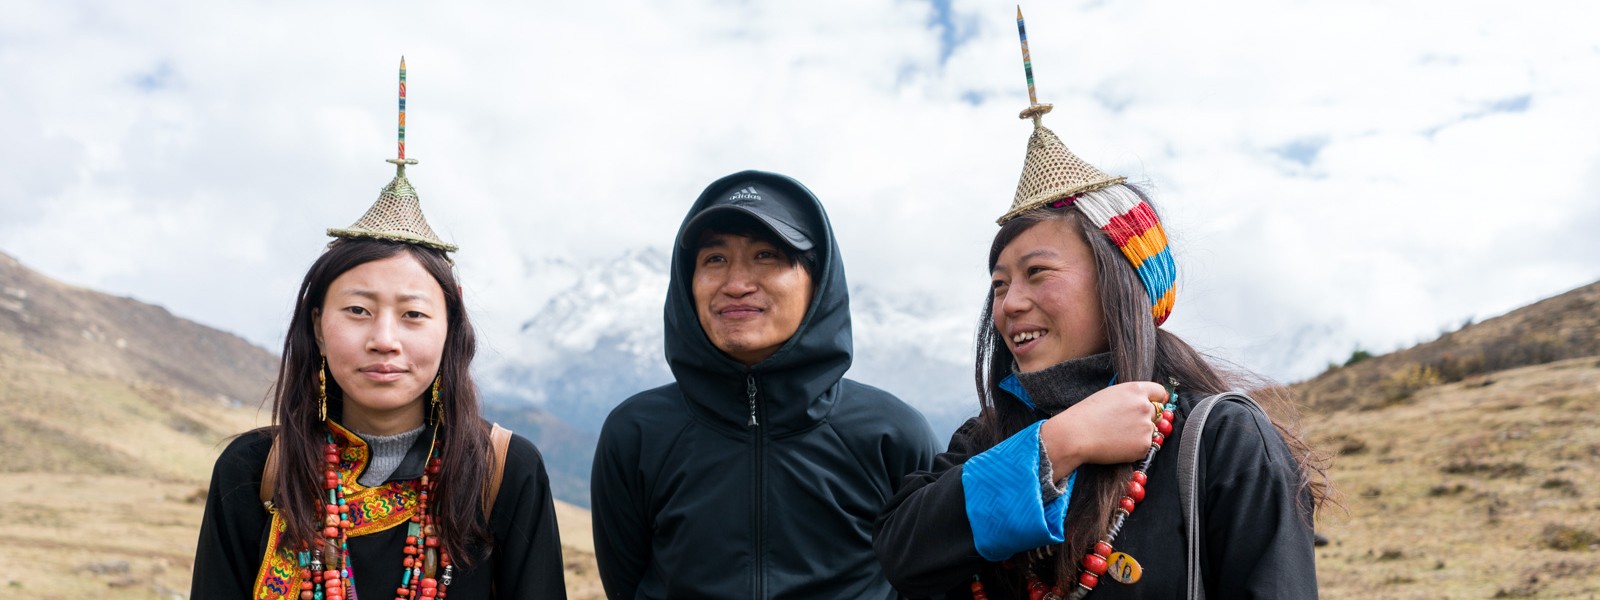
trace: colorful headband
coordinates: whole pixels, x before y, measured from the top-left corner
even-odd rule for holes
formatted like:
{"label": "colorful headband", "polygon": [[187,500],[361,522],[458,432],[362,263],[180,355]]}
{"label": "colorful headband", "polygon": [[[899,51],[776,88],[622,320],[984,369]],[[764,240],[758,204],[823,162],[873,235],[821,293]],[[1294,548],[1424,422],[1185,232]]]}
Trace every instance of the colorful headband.
{"label": "colorful headband", "polygon": [[400,63],[399,82],[398,158],[385,160],[397,166],[395,178],[383,188],[377,201],[359,220],[347,228],[326,230],[329,236],[337,238],[372,238],[414,244],[450,252],[456,251],[459,247],[441,241],[427,222],[420,207],[420,199],[405,176],[405,166],[418,164],[418,160],[405,158],[405,126],[406,68],[403,56]]}
{"label": "colorful headband", "polygon": [[1174,305],[1176,270],[1161,223],[1155,212],[1141,196],[1124,185],[1125,177],[1109,175],[1072,154],[1053,132],[1042,125],[1042,116],[1051,111],[1052,105],[1037,102],[1023,17],[1019,7],[1017,20],[1031,105],[1019,114],[1019,118],[1033,120],[1034,130],[1029,139],[1024,166],[1011,209],[996,221],[1003,224],[1028,211],[1044,207],[1059,208],[1075,206],[1116,244],[1138,274],[1150,300],[1155,324],[1160,326],[1170,314]]}
{"label": "colorful headband", "polygon": [[1049,204],[1050,208],[1063,208],[1074,205],[1119,248],[1137,273],[1147,293],[1156,326],[1161,325],[1171,313],[1175,300],[1176,269],[1164,231],[1157,216],[1151,206],[1127,186],[1115,186],[1076,197],[1058,200]]}

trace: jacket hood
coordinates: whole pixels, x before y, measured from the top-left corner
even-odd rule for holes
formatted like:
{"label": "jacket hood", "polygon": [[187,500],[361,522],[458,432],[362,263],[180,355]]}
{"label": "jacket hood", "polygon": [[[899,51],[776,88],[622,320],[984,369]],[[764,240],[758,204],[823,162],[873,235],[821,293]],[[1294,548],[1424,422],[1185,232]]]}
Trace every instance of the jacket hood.
{"label": "jacket hood", "polygon": [[792,213],[803,222],[802,230],[809,232],[818,261],[811,275],[814,288],[810,305],[796,333],[775,354],[750,367],[726,355],[712,344],[699,323],[692,288],[696,250],[674,243],[670,279],[664,310],[665,356],[683,395],[697,418],[729,431],[750,431],[747,386],[752,377],[757,387],[756,414],[759,426],[772,434],[806,429],[826,417],[835,399],[835,388],[852,362],[852,338],[846,279],[836,240],[821,202],[807,188],[790,177],[754,170],[735,173],[714,181],[704,190],[685,216],[676,239],[682,239],[692,220],[718,200],[721,193],[748,182],[780,190]]}

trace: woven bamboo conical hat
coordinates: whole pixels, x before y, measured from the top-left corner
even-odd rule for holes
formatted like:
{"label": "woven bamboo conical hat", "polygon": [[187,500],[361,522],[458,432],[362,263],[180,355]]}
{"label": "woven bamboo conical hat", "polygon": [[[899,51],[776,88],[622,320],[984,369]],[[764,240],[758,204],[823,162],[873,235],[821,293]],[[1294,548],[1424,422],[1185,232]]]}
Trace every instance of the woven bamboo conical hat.
{"label": "woven bamboo conical hat", "polygon": [[1033,118],[1034,130],[1029,139],[1024,166],[1010,211],[996,221],[1002,224],[1029,210],[1043,206],[1054,201],[1102,189],[1125,182],[1126,178],[1107,174],[1073,154],[1050,129],[1042,125],[1042,115],[1050,111],[1052,105],[1040,104],[1023,111],[1020,118]]}
{"label": "woven bamboo conical hat", "polygon": [[405,164],[416,164],[415,159],[397,160],[391,158],[388,162],[397,164],[397,173],[393,180],[383,188],[377,201],[358,221],[345,229],[328,229],[328,236],[343,238],[374,238],[421,245],[449,252],[457,251],[458,247],[441,241],[425,219],[417,194],[405,176]]}

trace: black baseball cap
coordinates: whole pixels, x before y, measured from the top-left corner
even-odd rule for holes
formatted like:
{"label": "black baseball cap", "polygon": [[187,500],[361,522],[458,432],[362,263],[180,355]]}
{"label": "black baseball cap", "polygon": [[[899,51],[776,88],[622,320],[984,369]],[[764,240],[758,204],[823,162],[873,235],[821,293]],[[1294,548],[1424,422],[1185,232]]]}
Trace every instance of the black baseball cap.
{"label": "black baseball cap", "polygon": [[792,199],[768,183],[751,179],[738,182],[729,186],[687,223],[679,240],[680,248],[693,249],[706,225],[722,215],[739,214],[750,216],[771,230],[776,237],[797,251],[802,252],[810,250],[814,245],[810,236],[806,235],[804,222],[791,209]]}

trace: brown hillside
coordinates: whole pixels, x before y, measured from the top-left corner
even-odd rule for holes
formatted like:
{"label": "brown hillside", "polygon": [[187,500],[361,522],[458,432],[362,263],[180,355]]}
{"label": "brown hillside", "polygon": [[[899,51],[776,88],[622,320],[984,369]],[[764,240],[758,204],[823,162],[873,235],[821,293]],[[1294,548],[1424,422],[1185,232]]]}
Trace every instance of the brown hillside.
{"label": "brown hillside", "polygon": [[1350,408],[1370,409],[1405,400],[1412,394],[1431,385],[1460,381],[1476,375],[1567,359],[1600,355],[1600,281],[1446,334],[1433,341],[1329,371],[1294,387],[1309,412],[1331,412]]}
{"label": "brown hillside", "polygon": [[1315,447],[1335,454],[1330,477],[1343,496],[1344,511],[1328,510],[1319,515],[1318,530],[1332,540],[1318,551],[1319,580],[1325,598],[1595,598],[1600,592],[1600,413],[1594,410],[1600,403],[1600,286],[1597,282],[1450,333],[1415,347],[1334,369],[1294,387],[1306,403],[1305,432]]}
{"label": "brown hillside", "polygon": [[202,395],[254,406],[261,403],[276,372],[275,355],[239,337],[174,316],[164,308],[67,285],[31,271],[11,257],[0,252],[0,337],[13,346],[62,367],[67,374],[96,376],[190,390]]}
{"label": "brown hillside", "polygon": [[1513,369],[1420,389],[1407,399],[1370,410],[1342,411],[1305,418],[1306,433],[1317,447],[1337,452],[1331,476],[1342,493],[1346,512],[1328,510],[1319,515],[1318,531],[1332,540],[1316,552],[1323,599],[1542,598],[1600,598],[1600,411],[1600,356]]}

